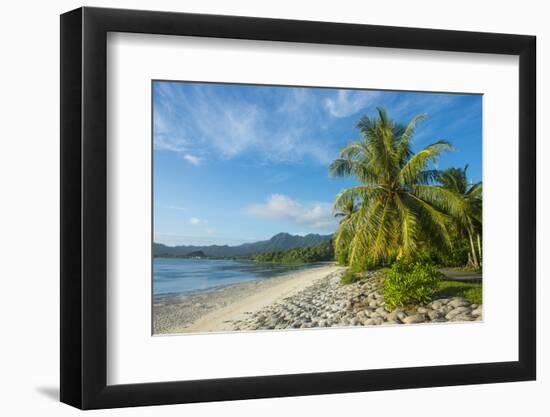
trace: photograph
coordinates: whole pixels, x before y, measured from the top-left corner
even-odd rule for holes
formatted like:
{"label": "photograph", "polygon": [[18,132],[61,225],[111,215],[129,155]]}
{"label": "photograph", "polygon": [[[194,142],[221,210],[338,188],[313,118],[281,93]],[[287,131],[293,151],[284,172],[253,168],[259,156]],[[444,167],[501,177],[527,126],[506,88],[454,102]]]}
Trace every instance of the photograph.
{"label": "photograph", "polygon": [[153,221],[152,242],[152,335],[245,331],[260,331],[474,322],[483,320],[482,133],[482,94],[220,83],[176,80],[152,80]]}
{"label": "photograph", "polygon": [[[306,7],[294,2],[288,10],[258,11],[224,3],[224,7],[155,9],[63,5],[56,34],[46,11],[32,21],[41,33],[23,34],[29,45],[13,45],[27,82],[46,49],[44,38],[56,44],[55,65],[42,65],[41,80],[54,76],[56,81],[33,83],[42,93],[21,96],[21,82],[6,83],[17,92],[9,107],[22,110],[6,143],[24,144],[19,159],[7,157],[9,185],[24,171],[29,181],[6,206],[24,214],[22,223],[7,215],[10,247],[16,248],[7,291],[8,333],[16,342],[11,357],[42,340],[40,354],[15,363],[6,380],[25,381],[34,386],[37,408],[44,409],[46,397],[83,411],[129,407],[142,414],[156,406],[171,415],[186,409],[218,415],[234,403],[234,415],[265,413],[265,403],[290,405],[267,410],[276,416],[318,410],[332,416],[351,407],[387,414],[387,404],[409,417],[430,407],[465,414],[460,407],[452,407],[460,390],[484,414],[526,407],[533,413],[544,404],[536,346],[548,335],[539,331],[537,295],[538,247],[537,206],[541,199],[537,145],[540,36],[548,32],[542,13],[526,13],[525,7],[499,11],[499,20],[492,19],[494,7],[459,8],[442,19],[422,12],[372,3],[367,14],[360,6]],[[59,167],[54,179],[58,193],[41,184],[47,171],[39,166]],[[50,146],[42,134],[48,123],[58,126],[59,145]],[[29,127],[38,150],[19,138],[21,127]],[[11,395],[13,410],[32,403],[27,396]],[[56,268],[57,287],[44,278],[48,263]],[[29,293],[21,264],[37,280]],[[51,197],[53,221],[45,221],[44,203]],[[38,257],[29,262],[29,241]],[[29,108],[45,109],[30,117]],[[22,305],[20,294],[32,299]],[[39,104],[29,107],[29,96]],[[58,257],[53,251],[58,236]]]}

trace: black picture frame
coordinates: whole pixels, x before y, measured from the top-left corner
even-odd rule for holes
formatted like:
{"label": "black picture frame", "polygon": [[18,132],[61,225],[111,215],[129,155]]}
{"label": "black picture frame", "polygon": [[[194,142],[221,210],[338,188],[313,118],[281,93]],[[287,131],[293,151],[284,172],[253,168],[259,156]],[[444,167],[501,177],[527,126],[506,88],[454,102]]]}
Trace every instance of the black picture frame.
{"label": "black picture frame", "polygon": [[[536,376],[536,63],[536,38],[531,36],[304,21],[83,7],[61,15],[61,353],[61,401],[82,409],[89,409],[321,394],[534,380]],[[120,32],[328,44],[514,55],[519,56],[519,294],[519,361],[507,362],[264,376],[107,386],[107,304],[106,266],[107,262],[107,180],[106,41],[108,32]]]}

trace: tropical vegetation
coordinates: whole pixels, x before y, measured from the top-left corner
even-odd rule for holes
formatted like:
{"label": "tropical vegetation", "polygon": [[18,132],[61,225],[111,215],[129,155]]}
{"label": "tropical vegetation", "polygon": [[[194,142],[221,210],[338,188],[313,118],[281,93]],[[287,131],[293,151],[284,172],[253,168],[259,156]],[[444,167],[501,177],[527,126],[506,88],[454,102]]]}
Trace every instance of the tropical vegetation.
{"label": "tropical vegetation", "polygon": [[468,164],[463,168],[449,168],[439,173],[437,179],[442,187],[450,191],[461,198],[464,209],[461,216],[455,218],[452,226],[456,236],[463,241],[467,239],[470,246],[468,256],[468,264],[477,269],[481,268],[481,257],[482,253],[481,248],[482,204],[482,182],[472,183],[468,183],[467,174]]}
{"label": "tropical vegetation", "polygon": [[[384,267],[390,267],[385,279],[384,292],[386,303],[391,307],[412,303],[427,303],[439,291],[449,291],[452,285],[442,288],[443,279],[435,266],[452,266],[480,270],[482,265],[482,182],[472,183],[467,178],[468,164],[463,168],[436,169],[439,158],[445,152],[455,151],[452,144],[445,140],[437,140],[414,153],[411,144],[417,126],[426,116],[422,114],[414,117],[406,124],[400,124],[391,119],[386,110],[378,107],[376,117],[362,117],[357,124],[361,139],[345,145],[328,169],[332,177],[353,177],[357,184],[343,190],[335,197],[334,214],[341,219],[333,239],[336,258],[340,264],[350,265],[350,273]],[[478,299],[478,294],[469,293],[470,297]],[[347,277],[345,282],[353,282],[353,278]]]}
{"label": "tropical vegetation", "polygon": [[300,248],[296,248],[285,251],[275,251],[258,254],[252,257],[253,260],[259,262],[273,262],[290,264],[301,263],[310,263],[315,262],[330,261],[334,260],[334,253],[333,244],[330,240],[315,246]]}
{"label": "tropical vegetation", "polygon": [[[376,118],[362,117],[356,125],[362,135],[362,140],[349,143],[340,152],[339,156],[329,167],[332,177],[354,177],[359,184],[343,190],[337,195],[334,204],[334,211],[343,216],[334,238],[337,259],[352,266],[391,264],[395,259],[447,254],[453,249],[453,241],[466,236],[472,243],[481,236],[481,183],[470,185],[466,177],[466,169],[449,169],[442,172],[434,168],[441,154],[455,149],[448,141],[440,140],[425,147],[416,153],[412,151],[411,141],[417,125],[426,115],[417,115],[406,126],[392,121],[385,110],[379,108]],[[472,245],[471,261],[474,266],[480,266],[480,243],[477,250]]]}
{"label": "tropical vegetation", "polygon": [[432,265],[426,264],[419,262],[413,263],[400,260],[394,263],[385,278],[383,291],[385,303],[390,309],[409,304],[426,304],[430,302],[434,294],[439,287],[439,284],[443,275]]}

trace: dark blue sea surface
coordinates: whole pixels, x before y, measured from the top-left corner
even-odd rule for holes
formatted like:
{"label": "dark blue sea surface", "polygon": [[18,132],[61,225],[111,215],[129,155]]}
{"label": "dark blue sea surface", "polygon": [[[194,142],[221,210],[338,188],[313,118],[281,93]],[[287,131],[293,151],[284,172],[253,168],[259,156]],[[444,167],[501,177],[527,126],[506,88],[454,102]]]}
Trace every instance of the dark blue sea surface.
{"label": "dark blue sea surface", "polygon": [[166,258],[153,258],[153,295],[179,294],[209,289],[215,287],[242,282],[279,276],[289,272],[311,268],[320,264],[308,264],[290,265],[262,263],[240,260],[216,259],[188,259]]}

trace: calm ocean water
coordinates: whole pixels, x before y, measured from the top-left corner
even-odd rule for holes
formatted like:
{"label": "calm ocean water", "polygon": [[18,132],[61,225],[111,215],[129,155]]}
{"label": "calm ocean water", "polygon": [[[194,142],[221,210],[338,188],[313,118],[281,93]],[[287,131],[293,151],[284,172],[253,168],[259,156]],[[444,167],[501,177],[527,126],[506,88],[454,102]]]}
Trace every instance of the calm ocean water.
{"label": "calm ocean water", "polygon": [[288,265],[272,264],[262,264],[249,261],[202,259],[182,259],[154,258],[153,263],[153,295],[160,295],[174,293],[183,293],[198,290],[202,290],[218,286],[253,280],[273,277],[293,271],[306,269],[319,264]]}

